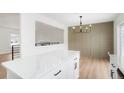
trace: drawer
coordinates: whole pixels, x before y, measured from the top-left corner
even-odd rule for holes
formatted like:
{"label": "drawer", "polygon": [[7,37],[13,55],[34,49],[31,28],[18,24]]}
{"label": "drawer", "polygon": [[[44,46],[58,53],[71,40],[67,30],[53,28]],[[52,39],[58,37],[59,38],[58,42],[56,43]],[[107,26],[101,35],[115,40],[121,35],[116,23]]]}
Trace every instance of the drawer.
{"label": "drawer", "polygon": [[44,79],[62,79],[64,76],[63,72],[61,68],[56,68],[58,69],[55,69],[51,71],[47,74],[42,77]]}
{"label": "drawer", "polygon": [[73,60],[78,62],[80,58],[80,56],[79,55],[75,55],[73,58]]}

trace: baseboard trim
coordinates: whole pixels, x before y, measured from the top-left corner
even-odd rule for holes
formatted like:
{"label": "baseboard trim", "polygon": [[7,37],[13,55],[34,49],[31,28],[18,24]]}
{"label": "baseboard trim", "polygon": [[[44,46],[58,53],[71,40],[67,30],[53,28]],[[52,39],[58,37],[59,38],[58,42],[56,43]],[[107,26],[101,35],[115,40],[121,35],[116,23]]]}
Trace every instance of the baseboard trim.
{"label": "baseboard trim", "polygon": [[12,52],[8,51],[10,52],[0,52],[0,54],[10,54]]}

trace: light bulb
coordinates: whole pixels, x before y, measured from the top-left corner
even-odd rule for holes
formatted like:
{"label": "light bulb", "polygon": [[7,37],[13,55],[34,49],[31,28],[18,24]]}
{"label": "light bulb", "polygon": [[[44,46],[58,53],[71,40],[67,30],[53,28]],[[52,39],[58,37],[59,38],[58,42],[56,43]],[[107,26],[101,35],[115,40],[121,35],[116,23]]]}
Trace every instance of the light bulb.
{"label": "light bulb", "polygon": [[74,25],[72,28],[73,29],[75,29]]}
{"label": "light bulb", "polygon": [[82,26],[80,26],[80,29],[82,29]]}
{"label": "light bulb", "polygon": [[92,27],[91,23],[89,26],[90,27]]}
{"label": "light bulb", "polygon": [[87,25],[85,29],[87,30],[88,29]]}

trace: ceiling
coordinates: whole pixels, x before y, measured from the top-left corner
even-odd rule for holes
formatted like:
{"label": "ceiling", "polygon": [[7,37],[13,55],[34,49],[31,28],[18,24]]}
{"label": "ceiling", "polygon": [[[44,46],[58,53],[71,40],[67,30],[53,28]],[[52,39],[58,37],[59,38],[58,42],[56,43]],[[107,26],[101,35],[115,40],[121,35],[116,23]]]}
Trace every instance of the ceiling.
{"label": "ceiling", "polygon": [[69,26],[78,25],[79,25],[79,20],[80,22],[79,16],[82,16],[82,20],[83,24],[88,24],[97,23],[104,22],[113,21],[118,14],[116,13],[43,13],[41,14],[47,17],[51,18],[59,22]]}

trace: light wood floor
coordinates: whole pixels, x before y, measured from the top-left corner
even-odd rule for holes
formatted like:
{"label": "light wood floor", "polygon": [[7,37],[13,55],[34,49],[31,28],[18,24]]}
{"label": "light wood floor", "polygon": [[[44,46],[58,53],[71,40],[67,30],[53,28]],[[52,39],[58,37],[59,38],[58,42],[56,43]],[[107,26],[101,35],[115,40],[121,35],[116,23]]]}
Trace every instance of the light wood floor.
{"label": "light wood floor", "polygon": [[[81,57],[80,62],[80,79],[106,79],[110,78],[109,75],[109,62],[106,60],[101,60],[90,58],[85,57]],[[5,55],[0,55],[0,63],[3,62],[10,60],[11,60],[11,54],[3,54]],[[6,78],[6,69],[4,68],[0,65],[0,79],[5,78]]]}
{"label": "light wood floor", "polygon": [[9,54],[0,54],[0,63],[3,62],[7,61],[12,60],[12,56],[11,53],[7,53]]}
{"label": "light wood floor", "polygon": [[4,62],[11,60],[12,60],[12,59],[11,55],[12,57],[11,53],[7,54],[0,54],[0,79],[6,78],[6,69],[1,66],[1,63]]}
{"label": "light wood floor", "polygon": [[80,79],[109,79],[110,78],[109,73],[109,62],[106,60],[93,59],[93,58],[82,57],[80,60]]}

